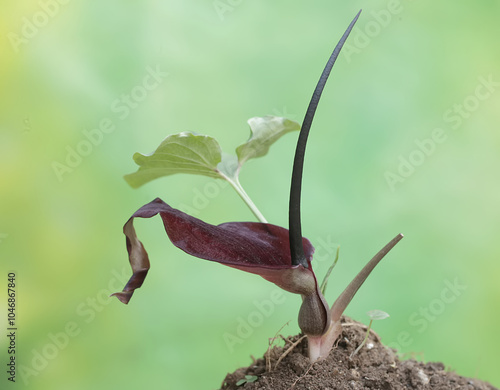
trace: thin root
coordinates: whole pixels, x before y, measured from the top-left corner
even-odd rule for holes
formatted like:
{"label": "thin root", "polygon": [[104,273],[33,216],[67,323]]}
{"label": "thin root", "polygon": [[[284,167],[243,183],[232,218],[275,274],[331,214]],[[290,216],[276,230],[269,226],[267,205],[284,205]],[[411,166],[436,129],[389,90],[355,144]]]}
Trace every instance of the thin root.
{"label": "thin root", "polygon": [[297,346],[306,336],[307,335],[304,335],[300,338],[289,347],[279,358],[274,368],[275,369],[276,369],[281,361]]}
{"label": "thin root", "polygon": [[[351,323],[346,323],[342,324],[342,328],[343,327],[351,326],[364,328],[365,330],[369,327],[367,325],[359,323],[353,322],[349,322]],[[380,342],[380,336],[372,329],[374,328],[370,328],[370,333],[375,337],[378,342]]]}
{"label": "thin root", "polygon": [[292,385],[289,390],[290,390],[294,389],[295,385],[302,379],[307,376],[307,375],[313,366],[314,364],[313,362],[308,368],[306,371],[306,372],[296,379]]}
{"label": "thin root", "polygon": [[279,334],[284,327],[288,325],[290,321],[288,321],[279,329],[273,338],[269,339],[269,343],[267,351],[265,354],[266,362],[266,372],[270,372],[272,368],[270,354],[271,348],[274,342],[278,337],[278,336],[282,338],[283,340],[283,337]]}

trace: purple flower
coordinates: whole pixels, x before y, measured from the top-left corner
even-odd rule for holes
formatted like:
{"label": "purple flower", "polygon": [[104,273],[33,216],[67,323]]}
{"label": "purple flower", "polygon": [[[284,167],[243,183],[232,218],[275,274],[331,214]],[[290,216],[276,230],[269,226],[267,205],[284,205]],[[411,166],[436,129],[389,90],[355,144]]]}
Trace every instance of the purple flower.
{"label": "purple flower", "polygon": [[126,243],[133,274],[122,292],[112,294],[124,303],[128,303],[136,289],[142,286],[150,267],[148,255],[143,245],[137,237],[133,224],[135,218],[150,218],[158,214],[162,219],[168,237],[174,245],[190,255],[203,259],[217,262],[227,266],[258,275],[289,292],[302,295],[302,304],[299,312],[298,321],[302,332],[308,336],[310,360],[314,361],[327,356],[341,332],[340,317],[354,295],[377,264],[403,236],[399,234],[371,260],[353,280],[330,308],[324,298],[311,265],[314,249],[308,239],[301,236],[300,202],[303,165],[307,140],[312,121],[326,81],[343,45],[359,16],[358,13],[335,48],[319,80],[306,113],[299,136],[293,167],[289,209],[289,229],[263,222],[229,222],[215,226],[173,208],[158,198],[138,209],[125,224],[123,230],[126,236]]}
{"label": "purple flower", "polygon": [[122,292],[112,294],[124,303],[128,303],[135,289],[141,287],[150,267],[148,255],[142,244],[137,237],[133,224],[134,218],[149,218],[159,214],[162,219],[167,235],[174,245],[190,255],[203,259],[218,262],[233,268],[259,275],[287,291],[303,295],[305,300],[317,303],[319,313],[314,313],[317,320],[314,324],[304,324],[308,333],[322,334],[327,323],[328,313],[328,306],[319,290],[317,281],[311,266],[311,262],[314,249],[309,240],[303,237],[302,242],[307,262],[307,268],[301,264],[293,265],[290,254],[289,233],[287,229],[275,225],[256,222],[231,222],[218,225],[212,225],[171,207],[158,198],[136,211],[124,226],[124,230],[129,258],[133,271],[133,275]]}

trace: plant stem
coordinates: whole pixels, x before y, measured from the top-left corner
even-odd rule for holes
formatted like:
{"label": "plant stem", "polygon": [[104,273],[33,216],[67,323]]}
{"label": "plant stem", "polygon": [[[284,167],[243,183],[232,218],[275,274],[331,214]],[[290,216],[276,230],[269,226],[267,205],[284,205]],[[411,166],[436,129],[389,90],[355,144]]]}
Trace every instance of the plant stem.
{"label": "plant stem", "polygon": [[265,218],[242,187],[237,177],[232,178],[225,176],[225,178],[231,185],[246,204],[258,220],[263,223],[267,223],[267,220]]}
{"label": "plant stem", "polygon": [[313,363],[315,362],[322,357],[321,354],[321,337],[313,336],[307,336],[308,342],[308,349],[310,362]]}
{"label": "plant stem", "polygon": [[321,284],[320,289],[321,293],[324,295],[325,295],[326,289],[328,282],[329,277],[333,269],[336,265],[338,261],[339,257],[339,254],[340,246],[337,247],[336,256],[333,263],[329,268]]}
{"label": "plant stem", "polygon": [[350,356],[349,359],[351,360],[354,355],[361,349],[366,342],[369,336],[370,331],[373,320],[374,319],[371,319],[369,325],[367,329],[367,332],[363,341],[362,342]]}

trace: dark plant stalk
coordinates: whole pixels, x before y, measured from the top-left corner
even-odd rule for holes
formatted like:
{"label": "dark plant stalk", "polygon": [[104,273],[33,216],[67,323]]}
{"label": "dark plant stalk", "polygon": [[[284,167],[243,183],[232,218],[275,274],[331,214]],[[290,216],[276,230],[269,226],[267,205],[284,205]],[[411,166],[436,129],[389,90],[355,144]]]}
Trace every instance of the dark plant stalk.
{"label": "dark plant stalk", "polygon": [[344,44],[359,16],[361,12],[361,9],[351,23],[336,46],[325,67],[314,91],[304,118],[299,136],[294,159],[290,192],[289,215],[289,235],[292,265],[302,265],[307,268],[308,266],[304,253],[302,241],[300,204],[301,196],[302,176],[306,145],[308,136],[315,113],[323,90],[332,68]]}
{"label": "dark plant stalk", "polygon": [[310,361],[312,362],[328,356],[336,341],[342,332],[342,326],[340,320],[342,314],[358,290],[376,266],[393,247],[403,238],[403,234],[398,234],[381,250],[373,257],[349,284],[333,304],[330,310],[330,325],[326,333],[319,337],[308,337],[309,342],[308,344]]}

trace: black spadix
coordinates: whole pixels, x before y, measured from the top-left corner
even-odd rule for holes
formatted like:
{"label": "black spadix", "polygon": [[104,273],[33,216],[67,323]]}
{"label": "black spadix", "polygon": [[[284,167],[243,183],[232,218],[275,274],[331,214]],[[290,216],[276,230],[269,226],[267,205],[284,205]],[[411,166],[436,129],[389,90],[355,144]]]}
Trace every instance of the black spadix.
{"label": "black spadix", "polygon": [[301,194],[303,169],[307,140],[317,107],[319,103],[323,90],[335,62],[346,40],[360,15],[361,9],[348,27],[332,53],[323,71],[314,91],[305,115],[301,128],[297,144],[293,166],[290,194],[289,207],[289,235],[292,263],[294,265],[300,264],[307,268],[307,262],[301,240],[302,239],[301,224]]}

